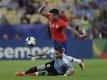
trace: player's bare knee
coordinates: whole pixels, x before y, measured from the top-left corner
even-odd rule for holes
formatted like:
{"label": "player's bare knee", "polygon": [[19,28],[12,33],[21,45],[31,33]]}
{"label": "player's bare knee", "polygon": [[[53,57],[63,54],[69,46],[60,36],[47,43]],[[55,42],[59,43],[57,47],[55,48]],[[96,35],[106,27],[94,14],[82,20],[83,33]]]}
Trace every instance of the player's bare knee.
{"label": "player's bare knee", "polygon": [[75,71],[73,70],[71,70],[70,73],[70,75],[73,75]]}

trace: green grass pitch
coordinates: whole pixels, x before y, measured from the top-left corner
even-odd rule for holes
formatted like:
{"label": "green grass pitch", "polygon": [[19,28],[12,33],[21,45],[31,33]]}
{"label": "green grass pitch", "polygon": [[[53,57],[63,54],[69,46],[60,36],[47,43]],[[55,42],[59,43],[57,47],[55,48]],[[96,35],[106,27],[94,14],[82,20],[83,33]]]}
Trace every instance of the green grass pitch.
{"label": "green grass pitch", "polygon": [[24,71],[33,66],[36,66],[44,63],[49,61],[51,60],[37,60],[33,61],[23,60],[24,61],[19,60],[9,61],[6,60],[2,61],[1,59],[0,64],[0,80],[107,80],[107,60],[98,60],[94,59],[96,60],[85,60],[85,68],[86,68],[84,72],[81,71],[78,65],[79,64],[73,64],[73,66],[75,70],[75,74],[71,76],[63,77],[65,76],[58,76],[54,77],[50,76],[43,76],[35,77],[29,76],[19,77],[15,76],[15,72],[20,71]]}

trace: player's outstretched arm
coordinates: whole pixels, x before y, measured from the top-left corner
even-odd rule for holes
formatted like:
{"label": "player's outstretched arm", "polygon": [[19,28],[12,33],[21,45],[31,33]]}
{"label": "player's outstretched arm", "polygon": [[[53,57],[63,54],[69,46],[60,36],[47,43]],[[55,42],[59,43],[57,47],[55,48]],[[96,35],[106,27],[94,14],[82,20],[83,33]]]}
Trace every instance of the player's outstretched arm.
{"label": "player's outstretched arm", "polygon": [[44,56],[53,55],[54,53],[54,49],[50,49],[50,50],[43,52],[40,53],[36,52],[34,53],[36,54],[33,54],[27,55],[32,57],[39,56]]}
{"label": "player's outstretched arm", "polygon": [[38,13],[45,17],[47,17],[48,11],[46,9],[47,5],[48,7],[48,2],[46,0],[38,10]]}
{"label": "player's outstretched arm", "polygon": [[36,52],[35,54],[29,54],[28,56],[32,57],[39,56],[45,56],[49,55],[45,52],[39,53]]}
{"label": "player's outstretched arm", "polygon": [[71,31],[72,31],[81,38],[83,38],[87,37],[87,35],[81,34],[76,30],[72,27],[70,26],[68,26],[67,29]]}

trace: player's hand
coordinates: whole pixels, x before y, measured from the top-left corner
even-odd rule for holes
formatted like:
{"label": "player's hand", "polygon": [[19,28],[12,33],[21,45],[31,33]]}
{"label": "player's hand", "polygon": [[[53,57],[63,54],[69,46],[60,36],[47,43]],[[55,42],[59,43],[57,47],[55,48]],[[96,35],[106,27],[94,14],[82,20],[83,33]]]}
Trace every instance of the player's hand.
{"label": "player's hand", "polygon": [[81,35],[80,34],[80,39],[83,39],[89,36],[87,35],[83,35],[85,34]]}
{"label": "player's hand", "polygon": [[45,0],[42,4],[44,6],[48,6],[48,1]]}
{"label": "player's hand", "polygon": [[37,56],[35,55],[38,54],[38,50],[37,52],[36,50],[34,54],[30,54],[27,56],[33,57]]}

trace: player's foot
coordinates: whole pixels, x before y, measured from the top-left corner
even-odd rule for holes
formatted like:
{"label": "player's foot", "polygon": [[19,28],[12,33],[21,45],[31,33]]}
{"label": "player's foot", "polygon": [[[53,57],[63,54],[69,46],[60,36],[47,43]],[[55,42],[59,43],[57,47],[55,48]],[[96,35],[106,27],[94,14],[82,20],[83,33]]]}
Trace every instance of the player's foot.
{"label": "player's foot", "polygon": [[16,72],[16,76],[25,76],[25,72]]}
{"label": "player's foot", "polygon": [[82,71],[84,71],[85,66],[84,68],[84,62],[85,61],[81,60],[82,61],[79,65]]}

